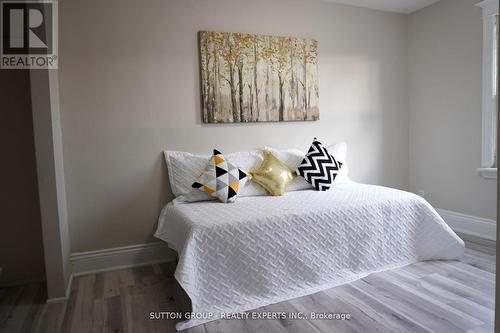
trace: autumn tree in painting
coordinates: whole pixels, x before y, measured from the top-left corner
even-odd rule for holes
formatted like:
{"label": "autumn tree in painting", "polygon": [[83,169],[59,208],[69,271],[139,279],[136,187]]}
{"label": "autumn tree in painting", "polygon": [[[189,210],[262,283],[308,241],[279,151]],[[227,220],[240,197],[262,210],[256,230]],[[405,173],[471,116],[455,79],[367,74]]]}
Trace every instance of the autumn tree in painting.
{"label": "autumn tree in painting", "polygon": [[309,39],[255,35],[236,33],[201,32],[199,37],[203,119],[205,123],[228,122],[251,122],[274,121],[314,120],[319,119],[317,71],[317,41]]}

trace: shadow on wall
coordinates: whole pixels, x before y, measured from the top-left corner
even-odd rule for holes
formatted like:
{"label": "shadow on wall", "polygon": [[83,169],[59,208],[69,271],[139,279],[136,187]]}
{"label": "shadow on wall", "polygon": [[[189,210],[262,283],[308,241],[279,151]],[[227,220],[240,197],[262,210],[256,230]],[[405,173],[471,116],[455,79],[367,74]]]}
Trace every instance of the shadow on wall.
{"label": "shadow on wall", "polygon": [[[154,162],[151,172],[146,173],[148,176],[144,183],[135,191],[131,191],[130,193],[134,193],[138,198],[151,197],[151,205],[155,209],[147,209],[148,207],[137,205],[138,200],[134,197],[127,202],[123,203],[123,206],[125,211],[124,215],[129,216],[136,215],[139,210],[139,220],[141,216],[149,216],[153,215],[153,220],[156,222],[162,208],[170,201],[174,199],[169,180],[168,170],[166,164],[163,152],[160,152]],[[154,241],[158,240],[152,236],[156,230],[156,223],[153,223],[150,232],[150,236],[144,238],[144,243]],[[144,221],[150,224],[150,218]],[[152,193],[151,191],[152,187],[156,190]],[[110,218],[114,215],[111,211]],[[143,215],[140,214],[142,210]]]}
{"label": "shadow on wall", "polygon": [[[160,210],[170,201],[174,199],[174,196],[172,192],[169,180],[169,176],[168,171],[166,164],[164,153],[162,152],[156,160],[155,165],[159,164],[160,172],[160,176],[159,181],[161,185],[160,190],[158,194],[158,206],[161,207]],[[156,223],[153,227],[152,232],[153,234],[156,230]],[[158,211],[158,215],[159,213],[161,211]]]}
{"label": "shadow on wall", "polygon": [[[86,205],[95,207],[95,210],[86,210],[84,220],[99,222],[91,228],[77,229],[85,224],[74,224],[72,252],[80,252],[153,242],[158,240],[152,236],[156,228],[156,223],[160,212],[166,203],[173,199],[173,196],[168,179],[168,173],[162,151],[149,166],[136,174],[127,177],[119,176],[113,179],[114,187],[101,185],[101,191],[93,198],[80,198],[86,201]],[[104,197],[106,202],[102,203]],[[108,222],[103,225],[103,221]]]}

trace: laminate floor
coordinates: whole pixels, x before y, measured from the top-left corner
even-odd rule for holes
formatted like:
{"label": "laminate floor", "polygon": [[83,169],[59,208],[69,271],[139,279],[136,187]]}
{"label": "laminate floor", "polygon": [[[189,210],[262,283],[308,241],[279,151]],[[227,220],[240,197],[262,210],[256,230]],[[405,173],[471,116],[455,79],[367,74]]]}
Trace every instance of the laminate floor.
{"label": "laminate floor", "polygon": [[[495,256],[468,248],[462,261],[439,261],[421,262],[402,268],[370,275],[360,280],[311,295],[264,307],[253,311],[257,317],[260,313],[278,312],[310,314],[333,313],[350,314],[350,320],[312,319],[302,320],[286,318],[277,319],[219,320],[190,329],[189,333],[200,332],[343,332],[434,332],[438,333],[461,332],[475,333],[493,332],[494,304]],[[175,320],[149,320],[151,311],[177,311],[178,307],[174,296],[175,282],[173,275],[175,267],[173,262],[87,275],[74,278],[69,302],[56,304],[42,304],[46,297],[45,285],[40,283],[0,289],[0,332],[64,333],[69,332],[175,332]]]}

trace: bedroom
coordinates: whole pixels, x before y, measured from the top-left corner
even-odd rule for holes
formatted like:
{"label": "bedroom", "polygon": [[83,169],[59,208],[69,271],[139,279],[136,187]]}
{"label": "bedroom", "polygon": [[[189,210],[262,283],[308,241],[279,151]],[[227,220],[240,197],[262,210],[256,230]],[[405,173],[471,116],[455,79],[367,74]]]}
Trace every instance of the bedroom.
{"label": "bedroom", "polygon": [[[2,184],[3,231],[0,235],[0,331],[66,332],[115,331],[125,332],[174,331],[178,328],[190,331],[364,332],[368,331],[493,332],[497,197],[496,166],[496,114],[495,19],[498,14],[498,1],[461,0],[341,1],[303,0],[162,0],[130,1],[62,0],[42,6],[28,2],[19,8],[2,0],[3,28],[2,56],[19,41],[4,32],[27,7],[39,14],[47,28],[37,29],[37,14],[24,17],[29,24],[18,31],[31,32],[57,57],[52,69],[12,68],[17,62],[0,62],[3,165]],[[235,199],[233,203],[220,203],[192,186],[210,162],[215,148],[227,161],[247,174],[231,199],[227,187],[218,200]],[[326,173],[337,174],[328,191],[317,191],[297,170],[316,137],[337,165]],[[179,202],[194,192],[203,201]],[[227,291],[237,293],[222,300],[213,299]],[[232,56],[230,50],[244,50],[245,57]],[[215,266],[221,277],[204,269]],[[268,173],[271,168],[282,170],[278,175]]]}

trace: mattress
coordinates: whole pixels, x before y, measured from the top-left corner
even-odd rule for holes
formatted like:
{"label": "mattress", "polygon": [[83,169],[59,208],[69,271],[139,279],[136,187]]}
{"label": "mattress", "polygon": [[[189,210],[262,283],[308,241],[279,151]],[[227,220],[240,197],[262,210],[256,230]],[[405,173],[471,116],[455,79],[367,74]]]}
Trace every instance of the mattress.
{"label": "mattress", "polygon": [[235,203],[225,204],[216,202],[168,203],[162,211],[155,236],[166,242],[180,254],[175,277],[190,298],[196,318],[176,324],[179,331],[219,318],[222,313],[246,311],[270,304],[313,293],[361,278],[371,273],[403,266],[419,261],[437,259],[458,259],[464,252],[464,243],[448,226],[428,202],[412,193],[379,186],[351,183],[334,186],[330,191],[322,192],[311,190],[289,192],[280,197],[263,196],[239,198]]}

